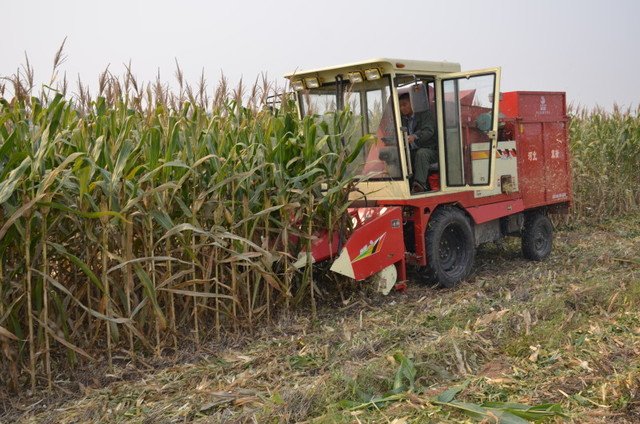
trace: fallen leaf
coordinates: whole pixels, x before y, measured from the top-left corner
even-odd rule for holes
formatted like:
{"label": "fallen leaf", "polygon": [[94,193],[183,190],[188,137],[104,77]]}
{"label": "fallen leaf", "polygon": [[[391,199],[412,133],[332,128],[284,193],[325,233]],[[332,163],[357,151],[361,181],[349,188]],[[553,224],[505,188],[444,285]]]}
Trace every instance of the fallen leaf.
{"label": "fallen leaf", "polygon": [[525,326],[525,334],[528,335],[530,334],[531,322],[532,324],[531,316],[530,312],[526,309],[525,308],[522,315],[524,320]]}
{"label": "fallen leaf", "polygon": [[511,384],[516,382],[514,379],[506,377],[499,377],[495,378],[487,378],[487,382],[490,384]]}
{"label": "fallen leaf", "polygon": [[585,370],[589,372],[593,372],[593,369],[591,368],[586,360],[582,360],[584,361],[580,361],[579,366]]}
{"label": "fallen leaf", "polygon": [[15,335],[6,329],[4,327],[0,326],[0,336],[14,340],[16,340],[17,342],[18,338]]}
{"label": "fallen leaf", "polygon": [[535,363],[538,359],[540,351],[540,345],[536,345],[538,346],[530,346],[531,351],[532,349],[532,353],[529,357],[528,360]]}
{"label": "fallen leaf", "polygon": [[496,320],[498,320],[508,312],[509,312],[509,309],[505,309],[498,311],[494,311],[485,315],[484,315],[476,320],[476,322],[474,326],[477,328],[481,326],[485,326]]}

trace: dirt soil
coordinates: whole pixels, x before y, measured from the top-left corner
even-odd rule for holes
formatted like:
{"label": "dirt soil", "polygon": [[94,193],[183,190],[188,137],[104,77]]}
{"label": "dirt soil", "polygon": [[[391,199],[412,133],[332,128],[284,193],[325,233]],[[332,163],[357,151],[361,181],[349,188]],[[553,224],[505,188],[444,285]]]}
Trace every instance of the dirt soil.
{"label": "dirt soil", "polygon": [[0,422],[88,423],[93,422],[175,423],[184,422],[342,422],[347,423],[470,422],[518,422],[487,408],[487,402],[508,402],[548,408],[551,422],[640,423],[640,213],[594,226],[569,225],[557,232],[553,255],[545,262],[529,262],[521,258],[519,239],[479,248],[473,276],[455,289],[443,289],[412,281],[405,293],[395,292],[385,297],[364,288],[353,291],[347,299],[320,302],[317,318],[312,320],[310,311],[300,311],[263,326],[252,335],[208,342],[197,350],[176,353],[166,352],[163,358],[131,362],[122,358],[111,373],[98,367],[70,381],[59,378],[56,395],[0,399]]}

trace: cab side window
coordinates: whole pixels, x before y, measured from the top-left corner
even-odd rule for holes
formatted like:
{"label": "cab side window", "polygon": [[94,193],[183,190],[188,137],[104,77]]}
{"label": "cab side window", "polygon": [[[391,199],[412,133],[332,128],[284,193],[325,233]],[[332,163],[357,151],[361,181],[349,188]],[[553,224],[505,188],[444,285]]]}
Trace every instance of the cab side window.
{"label": "cab side window", "polygon": [[443,107],[445,150],[447,169],[446,177],[448,186],[460,186],[464,185],[481,186],[490,184],[491,154],[491,139],[488,135],[492,128],[493,117],[495,74],[487,74],[465,78],[447,79],[442,81],[442,90],[444,98]]}

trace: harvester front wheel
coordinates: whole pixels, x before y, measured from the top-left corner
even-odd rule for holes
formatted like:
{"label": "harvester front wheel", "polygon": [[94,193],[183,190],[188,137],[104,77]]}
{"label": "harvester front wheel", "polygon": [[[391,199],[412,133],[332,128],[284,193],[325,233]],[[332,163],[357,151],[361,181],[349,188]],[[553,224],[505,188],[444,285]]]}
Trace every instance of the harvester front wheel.
{"label": "harvester front wheel", "polygon": [[522,234],[522,251],[525,258],[536,261],[541,261],[547,258],[550,254],[552,249],[553,227],[549,217],[541,211],[537,211],[525,215],[525,219]]}
{"label": "harvester front wheel", "polygon": [[435,211],[431,219],[426,234],[427,260],[427,274],[441,285],[449,288],[454,286],[469,275],[472,269],[475,253],[475,240],[471,225],[465,214],[459,208],[445,207]]}

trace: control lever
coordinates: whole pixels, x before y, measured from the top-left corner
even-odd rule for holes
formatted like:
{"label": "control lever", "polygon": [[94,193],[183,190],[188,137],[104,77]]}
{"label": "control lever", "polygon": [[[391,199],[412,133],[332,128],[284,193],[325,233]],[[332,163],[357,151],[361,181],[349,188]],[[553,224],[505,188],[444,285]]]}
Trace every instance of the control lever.
{"label": "control lever", "polygon": [[410,148],[408,140],[408,132],[407,127],[404,126],[400,127],[400,128],[402,132],[405,149],[406,162],[407,166],[407,172],[409,178],[413,175],[412,168],[410,152]]}

